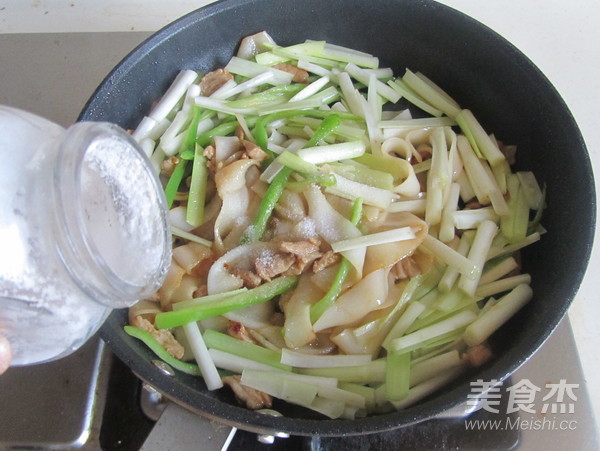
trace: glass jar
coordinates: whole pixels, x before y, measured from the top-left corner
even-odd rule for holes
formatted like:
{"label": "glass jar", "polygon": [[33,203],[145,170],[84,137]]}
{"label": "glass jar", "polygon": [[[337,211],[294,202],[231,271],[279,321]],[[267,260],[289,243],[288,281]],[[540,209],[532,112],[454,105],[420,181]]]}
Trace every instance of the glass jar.
{"label": "glass jar", "polygon": [[113,125],[102,123],[82,122],[65,129],[49,121],[21,110],[0,106],[0,150],[3,160],[0,170],[0,269],[0,332],[11,343],[14,366],[53,360],[73,352],[95,333],[112,309],[126,307],[156,291],[163,282],[171,256],[171,243],[166,204],[162,188],[146,156],[124,130]]}

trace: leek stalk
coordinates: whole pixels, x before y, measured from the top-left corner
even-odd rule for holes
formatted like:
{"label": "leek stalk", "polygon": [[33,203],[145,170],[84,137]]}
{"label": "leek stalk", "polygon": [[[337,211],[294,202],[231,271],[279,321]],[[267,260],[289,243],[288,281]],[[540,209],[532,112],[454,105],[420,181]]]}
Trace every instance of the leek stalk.
{"label": "leek stalk", "polygon": [[[261,239],[266,229],[268,222],[275,207],[284,191],[286,182],[294,171],[286,166],[278,173],[270,184],[259,206],[258,211],[252,223],[247,229],[239,242],[243,244],[256,241]],[[337,128],[341,122],[340,116],[336,114],[325,117],[312,137],[307,143],[305,147],[312,147],[320,142]],[[257,144],[259,138],[257,135]],[[261,139],[265,138],[261,135]]]}
{"label": "leek stalk", "polygon": [[253,305],[267,301],[295,286],[297,282],[297,277],[293,276],[283,276],[245,292],[234,295],[227,299],[220,300],[203,303],[196,306],[169,312],[160,313],[156,315],[155,324],[157,328],[161,329],[177,327],[190,322],[221,315]]}
{"label": "leek stalk", "polygon": [[[349,272],[353,265],[343,256],[338,270],[327,292],[320,300],[311,306],[310,315],[311,323],[315,323],[328,308],[335,302],[342,290],[343,285]],[[358,198],[354,201],[350,220],[353,225],[357,225],[362,217],[362,200]]]}
{"label": "leek stalk", "polygon": [[386,378],[385,384],[386,386],[386,398],[391,401],[399,401],[408,395],[410,379],[410,362],[411,358],[409,352],[398,354],[392,352],[387,355]]}
{"label": "leek stalk", "polygon": [[154,337],[148,332],[132,326],[124,326],[124,331],[129,335],[140,340],[158,356],[162,360],[169,365],[179,371],[196,376],[202,375],[198,366],[199,365],[183,362],[170,355]]}
{"label": "leek stalk", "polygon": [[237,339],[229,335],[224,334],[210,329],[204,332],[203,337],[205,343],[208,348],[215,349],[252,360],[286,371],[291,371],[291,366],[280,363],[281,357],[281,352],[268,349],[250,342]]}

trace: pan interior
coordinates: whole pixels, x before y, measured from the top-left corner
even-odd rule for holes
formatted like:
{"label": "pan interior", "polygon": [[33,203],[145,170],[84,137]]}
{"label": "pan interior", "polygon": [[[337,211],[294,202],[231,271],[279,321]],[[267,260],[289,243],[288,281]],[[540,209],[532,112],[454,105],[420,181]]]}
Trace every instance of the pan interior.
{"label": "pan interior", "polygon": [[[581,281],[590,254],[595,220],[595,194],[591,167],[583,140],[569,111],[551,84],[525,56],[497,34],[461,13],[431,1],[376,0],[368,2],[357,0],[307,0],[300,2],[289,0],[225,0],[191,13],[152,36],[123,60],[97,89],[81,113],[80,119],[109,121],[127,128],[135,128],[143,116],[167,88],[180,69],[194,69],[206,72],[225,65],[235,52],[242,37],[266,29],[280,45],[290,45],[309,39],[322,40],[371,53],[379,57],[382,67],[391,67],[396,74],[402,74],[405,68],[422,72],[439,84],[464,107],[470,108],[486,128],[505,142],[518,145],[520,167],[534,170],[539,180],[547,185],[547,208],[543,222],[548,231],[542,240],[523,254],[523,265],[533,277],[534,300],[494,336],[491,344],[496,358],[487,365],[457,381],[438,394],[407,410],[356,420],[325,420],[303,409],[281,403],[275,406],[285,417],[269,418],[236,406],[228,391],[207,392],[201,379],[180,374],[167,378],[149,362],[154,358],[145,348],[123,333],[122,327],[127,321],[126,311],[115,311],[102,328],[102,336],[118,356],[139,375],[169,396],[197,411],[250,430],[282,430],[298,435],[342,435],[382,431],[424,420],[466,401],[471,379],[504,379],[529,358],[545,340],[564,315]],[[570,158],[563,157],[566,148]]]}

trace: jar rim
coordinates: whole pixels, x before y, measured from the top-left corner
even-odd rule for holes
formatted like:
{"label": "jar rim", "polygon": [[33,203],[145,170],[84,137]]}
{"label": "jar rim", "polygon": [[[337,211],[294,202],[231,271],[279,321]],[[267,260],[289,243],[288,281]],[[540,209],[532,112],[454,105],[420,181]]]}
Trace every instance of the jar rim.
{"label": "jar rim", "polygon": [[[57,246],[62,260],[70,274],[85,292],[94,299],[113,308],[129,306],[139,299],[150,296],[162,285],[171,259],[171,238],[166,200],[159,180],[148,158],[134,140],[122,129],[112,124],[95,122],[79,122],[67,129],[59,145],[53,181],[56,208],[57,234]],[[114,198],[109,195],[104,205],[92,206],[86,190],[94,187],[89,184],[87,173],[91,154],[105,167],[111,154],[116,154],[118,149],[118,161],[110,161],[111,164],[131,163],[136,170],[124,182],[129,189],[136,182],[144,185],[145,203],[144,213],[152,218],[153,249],[151,262],[139,261],[145,267],[137,272],[135,258],[127,256],[125,248],[141,255],[150,250],[141,248],[148,242],[139,241],[135,234],[128,234],[129,240],[125,241],[122,235],[114,231],[133,226],[122,223],[127,222],[144,226],[142,214],[126,204],[128,198]],[[123,203],[127,218],[116,218],[97,216],[94,209],[113,211],[112,203]],[[107,173],[106,178],[93,179],[112,193],[116,188],[108,184],[116,178]],[[102,232],[106,230],[108,235],[103,239],[98,236],[98,230]],[[120,255],[113,257],[112,253],[123,249]],[[112,240],[107,246],[105,239]],[[99,152],[98,146],[104,146]],[[102,196],[103,190],[97,195]]]}

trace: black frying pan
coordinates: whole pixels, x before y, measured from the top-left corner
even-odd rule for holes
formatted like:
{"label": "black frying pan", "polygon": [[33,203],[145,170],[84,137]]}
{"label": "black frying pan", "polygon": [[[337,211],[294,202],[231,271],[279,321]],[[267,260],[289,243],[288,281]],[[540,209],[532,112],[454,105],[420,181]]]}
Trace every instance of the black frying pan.
{"label": "black frying pan", "polygon": [[125,311],[115,311],[102,328],[102,336],[116,354],[142,378],[176,401],[200,413],[248,430],[259,431],[285,431],[298,435],[340,435],[383,431],[428,419],[466,401],[470,391],[469,380],[505,379],[528,359],[542,344],[564,315],[580,284],[591,250],[595,220],[595,194],[592,171],[584,143],[575,122],[558,94],[538,69],[514,47],[486,27],[456,11],[430,0],[225,0],[191,13],[158,32],[128,55],[101,84],[81,113],[80,120],[108,121],[133,129],[181,68],[208,71],[226,64],[243,36],[266,29],[278,43],[288,45],[310,39],[324,40],[375,54],[399,75],[405,67],[421,71],[440,84],[463,106],[470,108],[485,126],[505,142],[519,145],[519,167],[534,170],[540,180],[547,185],[547,209],[543,223],[548,230],[543,239],[525,252],[524,267],[532,274],[535,297],[521,312],[492,337],[491,342],[496,358],[478,371],[470,374],[415,406],[402,411],[355,420],[328,420],[300,408],[282,403],[274,407],[286,416],[279,418],[267,417],[237,406],[228,390],[208,393],[201,379],[179,374],[173,377],[166,376],[150,362],[154,357],[144,346],[122,332],[128,316]]}

